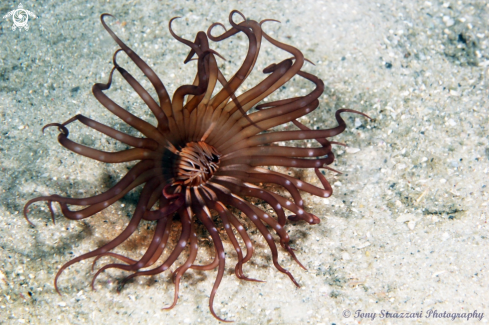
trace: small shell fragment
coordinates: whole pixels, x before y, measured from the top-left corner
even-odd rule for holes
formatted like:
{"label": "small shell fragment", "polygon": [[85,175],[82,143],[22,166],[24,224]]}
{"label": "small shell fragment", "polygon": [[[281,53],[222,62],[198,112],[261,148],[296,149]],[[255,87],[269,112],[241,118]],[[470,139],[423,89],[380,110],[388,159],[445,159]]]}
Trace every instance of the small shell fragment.
{"label": "small shell fragment", "polygon": [[359,148],[347,147],[346,147],[345,151],[350,154],[354,154],[360,151],[360,149]]}
{"label": "small shell fragment", "polygon": [[413,230],[415,228],[416,222],[413,220],[412,220],[408,222],[407,225],[410,230]]}

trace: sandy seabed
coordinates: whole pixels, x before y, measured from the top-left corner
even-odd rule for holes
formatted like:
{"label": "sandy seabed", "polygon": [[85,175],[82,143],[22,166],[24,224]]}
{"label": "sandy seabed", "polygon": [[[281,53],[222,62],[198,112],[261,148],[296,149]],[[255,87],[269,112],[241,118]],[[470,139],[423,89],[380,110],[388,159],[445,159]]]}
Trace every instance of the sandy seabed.
{"label": "sandy seabed", "polygon": [[[292,272],[302,287],[297,290],[287,277],[273,267],[265,240],[249,229],[257,252],[244,269],[248,276],[265,280],[265,284],[239,281],[232,272],[237,257],[228,241],[223,242],[228,253],[226,274],[215,299],[216,313],[239,324],[399,324],[486,323],[489,317],[488,245],[489,99],[489,5],[482,1],[261,1],[255,4],[244,1],[118,1],[90,2],[74,0],[67,4],[60,1],[21,2],[38,17],[29,21],[29,31],[12,30],[11,18],[0,21],[0,187],[2,196],[0,210],[0,324],[218,324],[208,310],[208,298],[217,272],[189,271],[183,279],[178,305],[170,311],[160,310],[173,300],[173,285],[168,273],[128,283],[119,295],[116,288],[124,273],[110,270],[99,276],[95,291],[90,290],[91,260],[71,266],[60,278],[61,297],[54,291],[53,280],[58,268],[72,258],[99,247],[118,234],[130,218],[137,195],[130,196],[85,221],[68,221],[56,210],[56,224],[52,224],[46,204],[34,204],[29,218],[37,226],[31,227],[21,214],[26,201],[36,196],[52,194],[82,197],[100,193],[126,172],[129,165],[102,164],[74,154],[58,145],[56,129],[40,132],[44,124],[64,121],[78,113],[120,129],[125,126],[100,105],[91,94],[92,84],[106,81],[116,45],[99,23],[100,13],[113,13],[112,29],[157,72],[171,93],[182,84],[192,82],[196,64],[182,65],[188,49],[170,36],[167,26],[170,17],[181,16],[174,30],[188,40],[214,22],[227,23],[229,11],[236,8],[255,21],[271,17],[282,22],[263,26],[274,37],[299,48],[315,65],[306,64],[303,69],[324,79],[326,87],[319,109],[301,120],[312,128],[335,126],[334,111],[345,106],[371,115],[373,122],[349,114],[347,130],[334,140],[346,142],[350,148],[336,147],[337,160],[333,166],[344,174],[326,173],[334,189],[333,197],[326,199],[304,195],[308,209],[322,219],[320,225],[291,224],[287,226],[299,259],[309,269],[305,272],[281,250],[280,262]],[[228,60],[221,65],[226,73],[232,74],[246,54],[246,39],[242,37],[215,47]],[[118,145],[75,123],[70,129],[73,139],[102,150],[118,150]],[[254,74],[248,79],[248,87],[257,83],[265,66],[286,58],[287,54],[265,43]],[[132,257],[141,256],[152,232],[142,227],[134,237],[118,249]],[[135,103],[131,108],[139,116],[149,120],[150,114],[120,80],[112,98]],[[286,98],[304,94],[312,85],[300,80],[292,80],[283,91]],[[212,259],[212,247],[203,236],[198,261],[204,263]],[[18,6],[19,2],[1,1],[1,17]],[[455,318],[436,318],[431,311],[442,317],[476,312],[479,319]],[[387,318],[385,312],[409,314],[409,319]],[[315,182],[313,172],[305,172],[300,177]]]}

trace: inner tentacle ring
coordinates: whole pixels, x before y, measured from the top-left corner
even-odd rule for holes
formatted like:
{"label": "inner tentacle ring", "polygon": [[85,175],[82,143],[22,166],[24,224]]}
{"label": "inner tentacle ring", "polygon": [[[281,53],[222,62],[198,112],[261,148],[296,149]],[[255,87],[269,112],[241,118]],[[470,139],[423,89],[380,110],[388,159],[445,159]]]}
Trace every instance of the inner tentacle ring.
{"label": "inner tentacle ring", "polygon": [[175,182],[187,186],[198,186],[207,182],[219,168],[220,154],[214,147],[204,142],[201,141],[197,142],[189,142],[181,149],[179,151],[175,164]]}

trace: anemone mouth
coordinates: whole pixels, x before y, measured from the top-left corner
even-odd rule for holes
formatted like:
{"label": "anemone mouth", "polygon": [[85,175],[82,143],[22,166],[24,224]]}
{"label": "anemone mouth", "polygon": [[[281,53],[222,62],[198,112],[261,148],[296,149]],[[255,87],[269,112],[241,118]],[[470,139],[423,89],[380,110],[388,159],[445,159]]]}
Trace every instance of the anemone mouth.
{"label": "anemone mouth", "polygon": [[212,146],[202,141],[197,142],[189,142],[178,151],[174,166],[174,183],[175,185],[179,184],[192,187],[199,186],[206,183],[215,173],[219,168],[220,158],[221,154]]}

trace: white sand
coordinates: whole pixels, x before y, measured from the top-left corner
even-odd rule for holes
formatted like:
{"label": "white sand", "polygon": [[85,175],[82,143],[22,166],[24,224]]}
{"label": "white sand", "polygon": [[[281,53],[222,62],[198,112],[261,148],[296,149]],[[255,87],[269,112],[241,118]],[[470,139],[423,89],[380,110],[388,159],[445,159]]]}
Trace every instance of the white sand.
{"label": "white sand", "polygon": [[[81,197],[100,193],[127,171],[127,166],[97,163],[69,152],[57,143],[55,128],[40,134],[43,124],[61,122],[78,113],[124,130],[124,125],[100,105],[91,94],[92,83],[106,81],[116,44],[102,28],[98,16],[105,11],[114,14],[124,26],[112,24],[113,29],[157,71],[171,93],[181,84],[192,82],[195,64],[182,65],[188,48],[172,39],[166,27],[171,16],[184,17],[175,23],[175,32],[192,40],[196,32],[217,21],[227,24],[229,10],[238,9],[251,19],[277,18],[282,24],[267,23],[264,28],[274,37],[300,48],[317,66],[305,65],[304,69],[324,79],[326,90],[319,109],[302,121],[313,127],[334,127],[334,111],[344,106],[364,112],[376,119],[371,122],[354,115],[347,116],[348,130],[334,140],[348,142],[350,149],[337,148],[337,167],[344,175],[326,174],[334,187],[333,197],[325,200],[305,195],[308,209],[322,218],[320,225],[287,225],[299,258],[309,271],[302,270],[281,250],[280,262],[292,272],[302,287],[297,290],[287,277],[273,267],[265,240],[252,231],[257,254],[245,268],[246,275],[268,281],[264,283],[239,282],[232,273],[237,258],[227,240],[227,272],[214,302],[217,314],[243,324],[369,324],[372,320],[341,316],[344,310],[377,313],[376,324],[455,323],[448,319],[425,318],[429,309],[441,312],[484,312],[483,323],[489,318],[488,241],[489,194],[488,83],[489,6],[482,1],[307,1],[263,1],[253,5],[248,2],[190,1],[160,2],[153,1],[61,2],[23,2],[24,7],[38,15],[27,31],[11,31],[11,21],[1,21],[0,45],[0,155],[2,203],[0,210],[0,324],[180,324],[217,323],[208,310],[208,298],[216,273],[189,271],[182,281],[179,303],[172,311],[160,310],[173,299],[173,286],[167,273],[129,283],[119,295],[115,290],[123,272],[109,271],[98,277],[96,293],[90,289],[91,260],[71,266],[60,278],[61,297],[54,292],[53,279],[58,268],[72,258],[97,248],[119,233],[131,214],[136,195],[85,221],[71,222],[62,217],[58,208],[54,226],[44,204],[36,204],[30,217],[36,227],[29,226],[21,212],[26,201],[39,195],[56,194]],[[69,127],[74,139],[100,149],[113,150],[124,148],[77,124]],[[232,73],[246,52],[246,38],[218,45],[216,49],[227,58],[225,71]],[[149,110],[139,103],[119,77],[111,97],[132,107],[140,117],[149,118]],[[248,85],[255,85],[264,66],[285,58],[287,54],[267,44]],[[134,257],[140,256],[152,233],[142,227],[137,236],[118,250]],[[297,78],[282,93],[283,98],[302,94],[301,89],[310,89],[311,85]],[[380,319],[380,311],[422,313],[421,319]],[[212,257],[212,248],[203,237],[198,261],[204,263]],[[18,7],[18,2],[1,2],[0,15]],[[306,172],[303,179],[314,181],[314,173]],[[136,72],[122,55],[120,63]]]}

